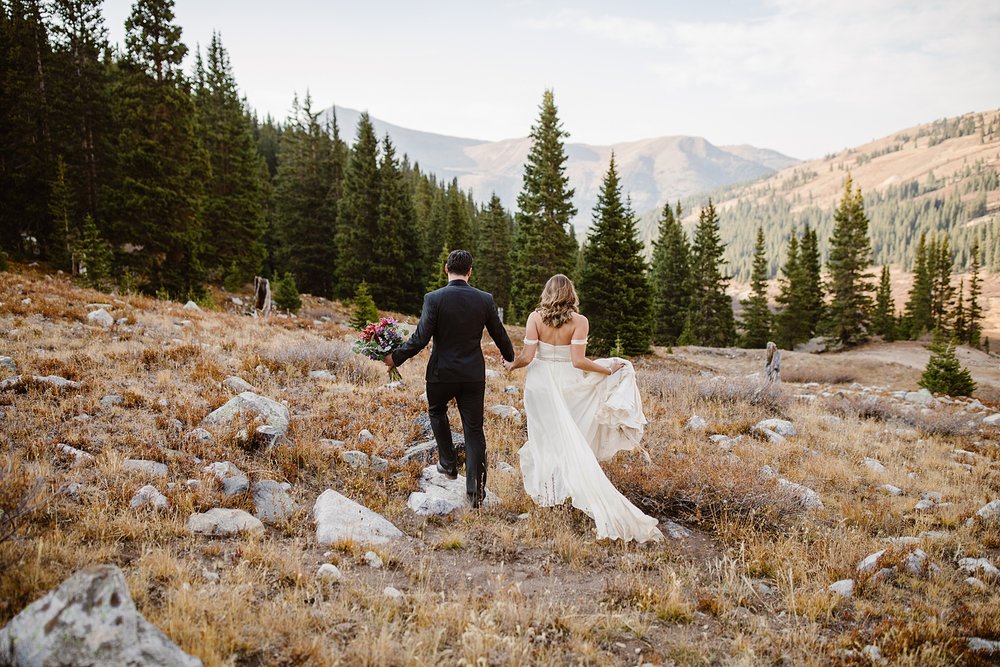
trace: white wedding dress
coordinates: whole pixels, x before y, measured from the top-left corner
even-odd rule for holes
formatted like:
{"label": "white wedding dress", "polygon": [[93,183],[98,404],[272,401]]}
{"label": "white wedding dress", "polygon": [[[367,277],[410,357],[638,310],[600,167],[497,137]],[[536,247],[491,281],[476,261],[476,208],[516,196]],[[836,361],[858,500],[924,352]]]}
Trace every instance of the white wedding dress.
{"label": "white wedding dress", "polygon": [[[610,376],[598,373],[585,373],[571,364],[571,345],[552,345],[539,340],[536,355],[528,367],[524,391],[524,401],[527,418],[528,440],[519,451],[521,469],[526,492],[541,506],[556,506],[571,497],[573,505],[594,519],[598,538],[646,541],[663,539],[655,518],[645,515],[614,487],[597,462],[609,458],[619,451],[637,447],[646,423],[631,363],[625,361],[625,367]],[[612,359],[602,359],[595,362],[610,367]]]}

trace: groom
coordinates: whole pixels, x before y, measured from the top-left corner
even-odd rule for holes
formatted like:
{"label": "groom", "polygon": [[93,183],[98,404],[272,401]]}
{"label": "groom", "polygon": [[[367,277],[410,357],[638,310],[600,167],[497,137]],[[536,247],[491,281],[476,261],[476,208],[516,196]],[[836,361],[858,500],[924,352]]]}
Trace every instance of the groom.
{"label": "groom", "polygon": [[485,326],[506,361],[515,359],[513,346],[499,318],[493,295],[469,286],[473,258],[466,250],[454,250],[449,254],[445,267],[449,281],[446,286],[425,295],[419,324],[410,339],[384,360],[390,369],[401,364],[418,353],[432,340],[434,344],[426,372],[426,385],[429,416],[439,455],[438,471],[453,479],[457,479],[457,462],[447,413],[449,400],[456,399],[463,426],[466,451],[466,481],[469,500],[473,507],[479,507],[485,495],[486,471],[486,456],[483,423],[485,384],[485,362],[481,348],[482,333]]}

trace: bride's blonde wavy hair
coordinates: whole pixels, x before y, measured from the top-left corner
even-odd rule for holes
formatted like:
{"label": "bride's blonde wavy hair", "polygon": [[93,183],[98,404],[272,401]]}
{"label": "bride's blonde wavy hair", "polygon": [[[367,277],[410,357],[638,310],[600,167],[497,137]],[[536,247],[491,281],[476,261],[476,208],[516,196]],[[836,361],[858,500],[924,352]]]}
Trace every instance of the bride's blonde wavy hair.
{"label": "bride's blonde wavy hair", "polygon": [[573,313],[578,312],[579,300],[572,281],[566,276],[562,274],[556,274],[548,280],[541,294],[539,310],[543,323],[550,327],[557,328],[572,320]]}

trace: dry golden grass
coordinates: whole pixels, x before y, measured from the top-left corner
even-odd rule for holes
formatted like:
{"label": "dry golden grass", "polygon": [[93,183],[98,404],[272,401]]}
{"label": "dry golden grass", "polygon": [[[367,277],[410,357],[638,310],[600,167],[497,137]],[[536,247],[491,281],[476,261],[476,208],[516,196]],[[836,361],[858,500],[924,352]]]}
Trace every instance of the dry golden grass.
{"label": "dry golden grass", "polygon": [[[526,438],[525,426],[486,415],[490,489],[501,499],[498,507],[441,518],[417,518],[405,506],[423,465],[398,461],[406,446],[420,439],[424,356],[402,367],[404,387],[386,389],[382,368],[350,353],[349,312],[340,304],[307,297],[302,318],[257,320],[216,308],[197,312],[140,296],[102,294],[26,272],[0,274],[0,354],[13,356],[24,375],[58,374],[82,385],[64,392],[36,382],[0,395],[0,526],[14,522],[0,545],[0,625],[83,565],[111,562],[122,566],[139,609],[178,644],[210,665],[638,664],[868,664],[851,652],[876,643],[891,664],[977,664],[966,637],[1000,638],[1000,582],[988,581],[984,592],[970,587],[955,562],[966,555],[1000,561],[1000,526],[964,521],[984,503],[1000,495],[1000,436],[969,425],[957,408],[926,414],[842,386],[832,399],[798,400],[805,387],[763,390],[744,377],[752,360],[745,352],[685,352],[636,360],[649,423],[644,443],[653,462],[623,453],[604,467],[619,489],[647,512],[683,523],[694,535],[652,546],[597,541],[590,518],[570,506],[537,508],[523,490],[516,453]],[[224,499],[219,481],[202,470],[211,461],[232,461],[252,479],[288,481],[299,510],[288,522],[253,538],[209,539],[187,533],[189,514],[218,506],[254,509],[248,494]],[[292,420],[287,443],[269,451],[239,440],[236,433],[254,422],[236,420],[206,444],[186,435],[233,394],[220,383],[235,374],[264,395],[287,404]],[[320,547],[308,514],[317,495],[331,487],[394,521],[408,537],[375,549],[385,565],[376,571],[364,562],[369,546],[348,541]],[[912,547],[891,547],[886,538],[919,535],[927,530],[945,533],[919,545],[939,569],[922,576],[899,573],[882,583],[856,576],[855,565],[868,554],[889,547],[884,563],[898,563]],[[804,354],[795,358],[796,379],[828,386],[852,381],[827,354],[815,369]],[[390,460],[385,473],[353,469],[320,443],[324,437]],[[758,474],[764,465],[820,494],[824,508],[808,511],[774,481]],[[800,435],[771,444],[751,433],[754,424],[769,416],[792,420]],[[524,405],[503,387],[523,384],[523,374],[488,379],[486,404]],[[134,491],[149,482],[165,493],[171,505],[162,512],[129,507]],[[85,323],[89,303],[103,303],[129,324],[107,330]],[[125,458],[155,459],[169,466],[166,481],[126,471]],[[856,577],[856,596],[845,599],[826,591],[830,582]],[[944,504],[923,513],[913,509],[922,492],[940,492]],[[316,568],[327,561],[343,570],[340,583],[316,578]],[[95,456],[79,464],[55,447],[62,442]],[[743,437],[726,451],[707,439],[712,433]],[[708,421],[704,432],[683,428],[692,413]],[[889,496],[879,487],[887,482],[903,488],[905,496]],[[383,596],[386,585],[404,592],[402,603]],[[499,369],[497,350],[487,345],[488,366]],[[328,370],[336,380],[310,379],[312,370]],[[887,467],[879,473],[862,464],[869,456]],[[100,405],[108,393],[124,398],[117,406]],[[362,428],[375,437],[361,443]]]}

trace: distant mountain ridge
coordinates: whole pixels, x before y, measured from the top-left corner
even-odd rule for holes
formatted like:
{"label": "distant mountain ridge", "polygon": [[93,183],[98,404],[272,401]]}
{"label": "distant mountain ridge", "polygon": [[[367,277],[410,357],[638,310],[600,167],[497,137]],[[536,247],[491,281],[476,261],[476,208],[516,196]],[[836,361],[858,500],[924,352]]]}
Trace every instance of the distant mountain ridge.
{"label": "distant mountain ridge", "polygon": [[[579,232],[588,227],[601,183],[613,150],[622,180],[623,192],[631,197],[634,210],[641,212],[672,201],[733,184],[756,180],[801,162],[776,151],[745,145],[724,147],[715,145],[702,137],[664,136],[649,139],[606,145],[568,143],[566,168],[570,187],[575,189],[574,203],[578,210],[574,223]],[[457,178],[461,189],[472,189],[477,200],[486,201],[494,191],[508,209],[515,209],[530,141],[527,137],[495,141],[456,137],[420,131],[395,125],[371,116],[378,137],[389,134],[399,154],[405,154],[423,170],[447,181]],[[324,119],[335,110],[341,136],[350,143],[353,139],[361,111],[337,106],[323,111]]]}

